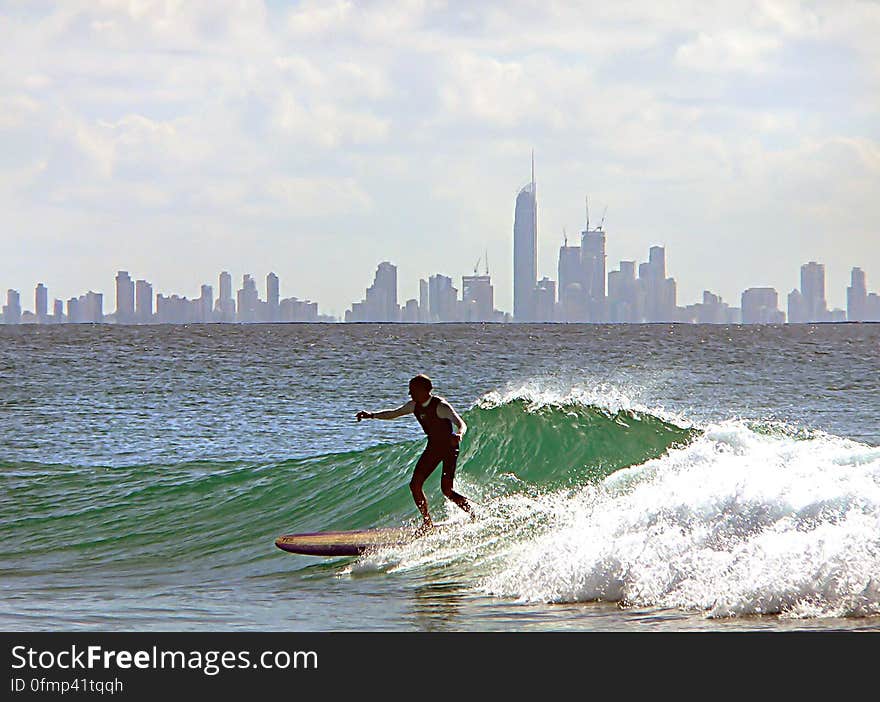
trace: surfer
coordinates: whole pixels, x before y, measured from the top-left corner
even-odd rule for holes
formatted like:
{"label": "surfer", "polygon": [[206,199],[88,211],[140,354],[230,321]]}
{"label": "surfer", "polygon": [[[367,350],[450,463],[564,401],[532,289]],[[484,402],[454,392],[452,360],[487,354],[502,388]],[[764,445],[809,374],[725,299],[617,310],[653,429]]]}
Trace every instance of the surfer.
{"label": "surfer", "polygon": [[[453,489],[453,484],[460,442],[467,429],[465,422],[445,399],[432,395],[432,382],[428,376],[420,373],[409,381],[409,394],[412,399],[398,408],[374,412],[359,411],[356,416],[357,421],[364,419],[379,419],[390,420],[413,413],[428,437],[427,446],[416,464],[410,484],[410,488],[416,505],[422,515],[424,528],[432,528],[432,523],[423,489],[424,482],[442,461],[443,467],[441,481],[443,495],[473,517],[474,513],[467,499]],[[453,430],[453,424],[457,428],[457,432]]]}

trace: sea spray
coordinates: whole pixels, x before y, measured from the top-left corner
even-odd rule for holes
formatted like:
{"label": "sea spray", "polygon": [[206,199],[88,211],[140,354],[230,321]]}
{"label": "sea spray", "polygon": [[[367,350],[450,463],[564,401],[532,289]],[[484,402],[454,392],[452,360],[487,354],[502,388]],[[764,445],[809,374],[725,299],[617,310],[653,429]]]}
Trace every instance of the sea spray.
{"label": "sea spray", "polygon": [[[512,539],[511,547],[499,559],[502,567],[484,577],[479,586],[486,592],[523,601],[564,602],[603,600],[629,605],[672,607],[703,611],[712,616],[777,613],[793,616],[859,616],[880,613],[880,449],[830,436],[802,439],[756,433],[742,423],[731,422],[709,427],[699,439],[660,458],[618,472],[604,480],[601,490],[578,491],[562,498],[569,509],[557,509],[554,521],[533,538]],[[546,497],[558,502],[559,493]]]}

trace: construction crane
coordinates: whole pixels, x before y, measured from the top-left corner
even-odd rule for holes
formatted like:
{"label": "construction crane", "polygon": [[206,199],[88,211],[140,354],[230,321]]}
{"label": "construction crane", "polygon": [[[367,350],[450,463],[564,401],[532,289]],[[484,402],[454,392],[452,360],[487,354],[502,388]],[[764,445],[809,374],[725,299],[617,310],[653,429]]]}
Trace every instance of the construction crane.
{"label": "construction crane", "polygon": [[588,195],[585,198],[586,220],[586,231],[603,231],[604,222],[608,207],[606,204],[600,222],[595,230],[590,230],[589,205],[589,200]]}

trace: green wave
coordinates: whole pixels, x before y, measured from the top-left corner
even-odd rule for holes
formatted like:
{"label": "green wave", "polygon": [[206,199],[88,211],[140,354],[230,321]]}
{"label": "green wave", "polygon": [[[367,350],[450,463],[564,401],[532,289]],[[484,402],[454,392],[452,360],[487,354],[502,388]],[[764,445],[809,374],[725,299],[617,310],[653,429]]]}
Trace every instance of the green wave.
{"label": "green wave", "polygon": [[[411,472],[425,442],[409,441],[358,450],[264,464],[248,462],[201,462],[109,468],[0,463],[0,569],[27,569],[49,560],[60,571],[106,562],[123,571],[127,560],[139,565],[152,561],[167,571],[171,563],[200,557],[244,564],[276,556],[271,542],[278,533],[398,524],[416,515],[407,486]],[[650,414],[626,410],[612,412],[599,407],[574,404],[531,409],[524,401],[513,401],[493,407],[475,407],[464,415],[470,428],[461,450],[458,472],[463,481],[492,488],[503,482],[505,490],[542,489],[600,479],[616,470],[662,455],[670,447],[690,441],[697,433]],[[429,479],[428,498],[433,505],[440,504],[439,477]]]}
{"label": "green wave", "polygon": [[472,409],[466,416],[469,442],[462,453],[468,471],[478,475],[495,476],[502,472],[512,472],[520,479],[541,487],[570,482],[599,479],[618,469],[638,464],[661,455],[674,445],[687,443],[697,434],[695,430],[678,426],[652,414],[630,410],[611,411],[597,406],[573,403],[562,405],[544,405],[532,410],[526,401],[515,400],[493,407]]}

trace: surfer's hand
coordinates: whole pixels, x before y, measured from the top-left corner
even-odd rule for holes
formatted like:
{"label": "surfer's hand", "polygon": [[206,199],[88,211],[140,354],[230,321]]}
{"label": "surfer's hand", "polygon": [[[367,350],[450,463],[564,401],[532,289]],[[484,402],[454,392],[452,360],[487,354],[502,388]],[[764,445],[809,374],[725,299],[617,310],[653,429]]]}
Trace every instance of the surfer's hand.
{"label": "surfer's hand", "polygon": [[364,411],[359,411],[356,416],[356,420],[359,422],[363,419],[367,419],[372,418],[372,417],[371,413]]}
{"label": "surfer's hand", "polygon": [[455,447],[459,447],[461,442],[461,438],[462,438],[460,434],[452,434],[452,446]]}

